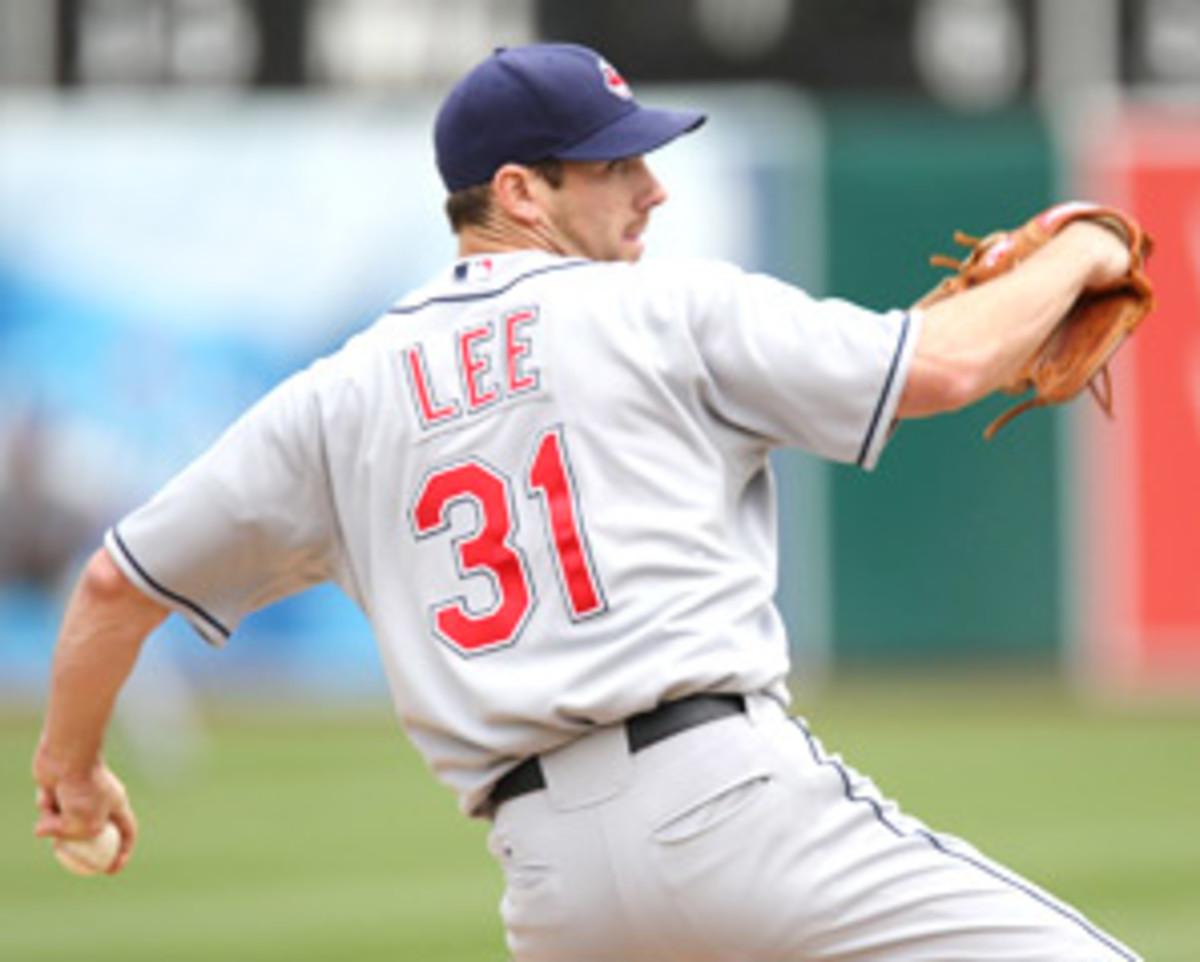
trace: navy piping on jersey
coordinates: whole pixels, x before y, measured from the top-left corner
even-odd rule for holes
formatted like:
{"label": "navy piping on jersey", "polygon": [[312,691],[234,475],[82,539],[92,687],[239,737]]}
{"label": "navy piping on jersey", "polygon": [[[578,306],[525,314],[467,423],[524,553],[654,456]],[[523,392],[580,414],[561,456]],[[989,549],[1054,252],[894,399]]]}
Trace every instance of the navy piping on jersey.
{"label": "navy piping on jersey", "polygon": [[825,754],[813,735],[799,718],[791,718],[792,722],[799,728],[805,737],[812,755],[817,764],[834,770],[841,780],[845,796],[851,802],[866,805],[872,809],[879,824],[898,838],[921,838],[942,854],[971,866],[1026,895],[1073,923],[1124,959],[1137,962],[1138,957],[1063,905],[1017,878],[1009,875],[988,862],[951,848],[933,832],[925,829],[906,829],[890,821],[884,808],[876,798],[855,794],[852,777],[838,759]]}
{"label": "navy piping on jersey", "polygon": [[114,541],[126,559],[144,581],[164,597],[191,612],[220,634],[223,638],[228,639],[231,635],[231,631],[198,605],[181,595],[168,589],[151,576],[136,559],[115,528],[113,528],[112,533]]}
{"label": "navy piping on jersey", "polygon": [[458,303],[486,299],[504,294],[526,280],[545,274],[567,269],[593,265],[596,262],[580,259],[575,259],[564,262],[547,265],[517,276],[501,287],[461,293],[434,296],[416,304],[395,306],[389,310],[387,314],[412,314],[431,306],[441,304]]}
{"label": "navy piping on jersey", "polygon": [[874,437],[879,428],[879,424],[885,404],[891,393],[892,388],[910,331],[910,316],[906,313],[903,317],[903,322],[900,337],[882,390],[865,439],[856,462],[857,466],[861,467],[865,462],[871,449]]}

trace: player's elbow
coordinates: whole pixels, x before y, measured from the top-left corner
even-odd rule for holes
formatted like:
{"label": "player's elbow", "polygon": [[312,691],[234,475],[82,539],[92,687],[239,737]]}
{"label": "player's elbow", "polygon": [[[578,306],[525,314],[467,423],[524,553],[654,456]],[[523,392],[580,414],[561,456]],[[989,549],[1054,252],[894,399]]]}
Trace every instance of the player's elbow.
{"label": "player's elbow", "polygon": [[113,560],[104,547],[94,552],[81,573],[74,602],[92,617],[99,618],[109,617],[124,624],[135,632],[148,633],[167,616],[169,609],[147,595],[129,579]]}
{"label": "player's elbow", "polygon": [[975,363],[969,356],[949,359],[918,355],[914,360],[897,411],[898,418],[920,418],[959,410],[980,399],[989,392],[990,384],[985,363]]}
{"label": "player's elbow", "polygon": [[106,549],[100,547],[92,555],[86,564],[80,576],[79,590],[90,598],[99,601],[112,601],[124,597],[129,591],[134,590],[127,577],[114,562]]}

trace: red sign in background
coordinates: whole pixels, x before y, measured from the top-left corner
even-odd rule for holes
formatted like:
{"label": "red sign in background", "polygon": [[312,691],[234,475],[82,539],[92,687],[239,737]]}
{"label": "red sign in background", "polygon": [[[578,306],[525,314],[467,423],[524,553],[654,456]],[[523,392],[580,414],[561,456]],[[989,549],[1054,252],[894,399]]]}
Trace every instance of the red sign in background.
{"label": "red sign in background", "polygon": [[1156,241],[1148,269],[1157,295],[1157,308],[1129,342],[1113,367],[1116,419],[1112,422],[1090,413],[1081,418],[1081,457],[1077,459],[1074,489],[1087,499],[1080,517],[1081,579],[1078,649],[1086,667],[1110,688],[1183,688],[1200,691],[1200,114],[1143,108],[1115,120],[1096,138],[1106,146],[1082,154],[1101,159],[1093,170],[1081,172],[1097,198],[1131,210]]}

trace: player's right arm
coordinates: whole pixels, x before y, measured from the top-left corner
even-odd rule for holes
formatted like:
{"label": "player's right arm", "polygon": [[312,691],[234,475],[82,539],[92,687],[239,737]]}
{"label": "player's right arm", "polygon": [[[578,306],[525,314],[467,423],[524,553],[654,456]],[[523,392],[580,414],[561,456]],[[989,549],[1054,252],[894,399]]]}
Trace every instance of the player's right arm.
{"label": "player's right arm", "polygon": [[1074,223],[1010,273],[922,309],[921,330],[909,376],[896,414],[900,418],[922,417],[960,409],[987,396],[1007,383],[1028,357],[1041,345],[1084,290],[1101,287],[1124,276],[1129,266],[1129,252],[1111,231],[1094,224]]}
{"label": "player's right arm", "polygon": [[114,821],[122,834],[122,850],[112,871],[118,871],[128,859],[137,835],[137,823],[123,786],[101,757],[104,738],[119,692],[132,671],[146,637],[164,620],[169,611],[133,586],[102,548],[93,555],[82,572],[65,612],[53,660],[48,704],[42,732],[33,760],[33,775],[38,788],[38,817],[34,833],[45,838],[87,837],[97,834],[109,818]]}

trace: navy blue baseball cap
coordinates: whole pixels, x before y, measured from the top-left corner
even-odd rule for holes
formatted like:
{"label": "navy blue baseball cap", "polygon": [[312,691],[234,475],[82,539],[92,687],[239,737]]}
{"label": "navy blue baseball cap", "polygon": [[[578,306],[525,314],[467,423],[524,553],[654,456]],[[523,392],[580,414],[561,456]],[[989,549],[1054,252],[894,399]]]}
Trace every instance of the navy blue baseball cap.
{"label": "navy blue baseball cap", "polygon": [[637,104],[625,80],[599,53],[582,46],[570,44],[538,44],[498,49],[463,78],[450,92],[437,115],[434,136],[438,169],[449,192],[490,182],[495,172],[506,163],[530,164],[549,159],[584,161],[613,160],[645,154],[704,124],[706,117],[697,111],[653,109]]}

